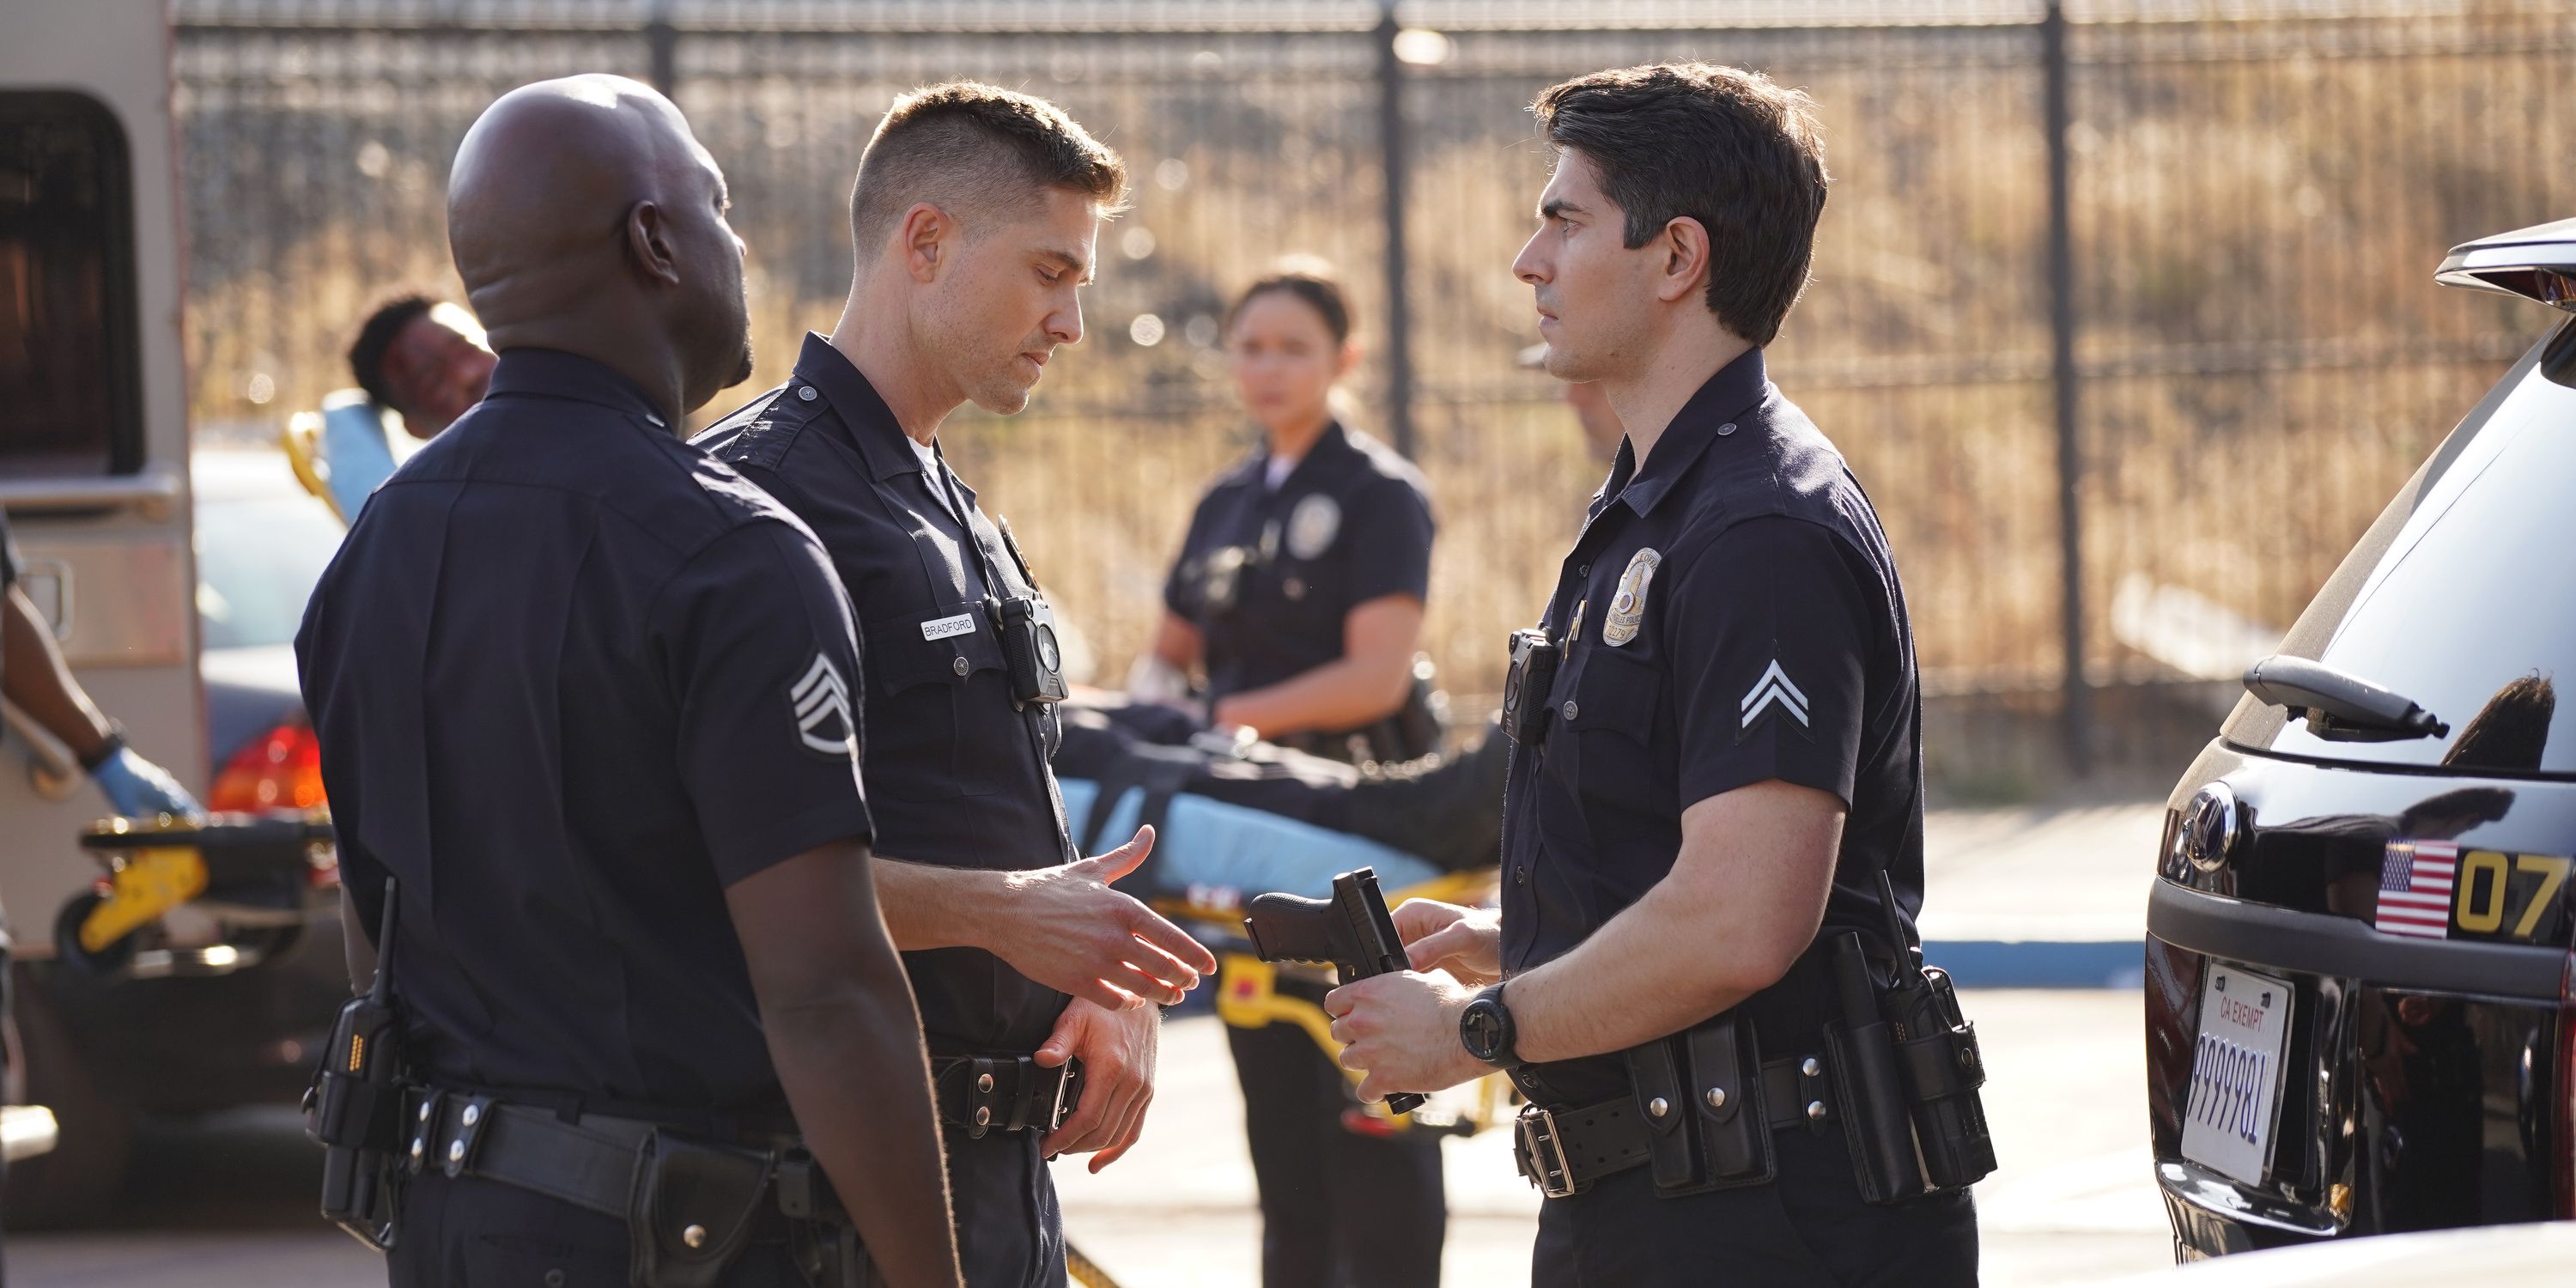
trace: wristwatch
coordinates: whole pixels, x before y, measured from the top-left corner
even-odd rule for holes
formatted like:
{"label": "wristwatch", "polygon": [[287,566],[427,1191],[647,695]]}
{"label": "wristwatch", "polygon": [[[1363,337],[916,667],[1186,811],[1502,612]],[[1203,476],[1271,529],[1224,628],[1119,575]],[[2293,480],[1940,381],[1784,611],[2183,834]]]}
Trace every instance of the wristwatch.
{"label": "wristwatch", "polygon": [[1503,1000],[1504,984],[1498,983],[1480,991],[1462,1013],[1459,1024],[1461,1043],[1469,1053],[1482,1062],[1499,1067],[1509,1067],[1519,1063],[1515,1050],[1517,1034],[1513,1019]]}

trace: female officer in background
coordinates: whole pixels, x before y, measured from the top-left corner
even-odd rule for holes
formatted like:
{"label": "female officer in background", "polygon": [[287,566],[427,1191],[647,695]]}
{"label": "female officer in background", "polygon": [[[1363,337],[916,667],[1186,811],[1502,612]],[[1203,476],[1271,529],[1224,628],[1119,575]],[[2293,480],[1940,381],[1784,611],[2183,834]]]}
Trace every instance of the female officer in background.
{"label": "female officer in background", "polygon": [[1250,728],[1269,741],[1347,760],[1403,760],[1437,750],[1438,729],[1415,673],[1434,527],[1426,487],[1415,467],[1375,439],[1340,425],[1331,406],[1334,387],[1359,361],[1346,297],[1327,269],[1309,260],[1255,281],[1228,312],[1225,330],[1237,390],[1265,435],[1260,450],[1214,483],[1199,504],[1165,587],[1166,612],[1151,653],[1130,686],[1141,697],[1180,697],[1194,668],[1204,671],[1209,723]]}
{"label": "female officer in background", "polygon": [[[1191,670],[1204,670],[1209,721],[1338,759],[1396,761],[1437,750],[1438,726],[1415,673],[1434,523],[1421,474],[1392,450],[1336,420],[1330,395],[1358,361],[1346,295],[1321,265],[1290,265],[1252,284],[1231,308],[1224,328],[1237,389],[1265,438],[1252,457],[1217,480],[1199,504],[1165,589],[1166,611],[1154,648],[1130,682],[1136,697],[1170,699],[1186,695]],[[1277,1006],[1318,1005],[1327,985],[1229,957],[1221,1007],[1247,1108],[1247,1128],[1264,1217],[1264,1288],[1412,1288],[1437,1282],[1445,1214],[1438,1136],[1367,1114],[1343,1073],[1298,1023],[1272,1022]]]}

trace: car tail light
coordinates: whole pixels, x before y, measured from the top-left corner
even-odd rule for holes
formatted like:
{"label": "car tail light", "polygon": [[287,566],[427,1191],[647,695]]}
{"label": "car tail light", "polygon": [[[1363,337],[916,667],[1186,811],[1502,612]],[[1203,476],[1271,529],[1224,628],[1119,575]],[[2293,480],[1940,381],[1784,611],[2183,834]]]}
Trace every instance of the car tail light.
{"label": "car tail light", "polygon": [[316,808],[326,803],[319,761],[318,742],[310,727],[298,719],[282,723],[243,747],[217,775],[206,800],[207,809],[218,812]]}
{"label": "car tail light", "polygon": [[2562,991],[2553,1097],[2556,1121],[2554,1136],[2553,1181],[2556,1215],[2561,1218],[2576,1218],[2576,951],[2571,951],[2562,979]]}

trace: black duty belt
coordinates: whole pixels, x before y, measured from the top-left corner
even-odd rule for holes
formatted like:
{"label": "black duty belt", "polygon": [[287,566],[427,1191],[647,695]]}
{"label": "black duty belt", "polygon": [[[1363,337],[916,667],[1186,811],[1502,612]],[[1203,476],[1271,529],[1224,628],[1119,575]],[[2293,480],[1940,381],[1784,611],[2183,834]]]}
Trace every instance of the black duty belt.
{"label": "black duty belt", "polygon": [[[550,1109],[509,1103],[487,1095],[415,1091],[408,1151],[411,1171],[438,1169],[451,1178],[477,1177],[532,1191],[612,1218],[627,1219],[635,1212],[641,1166],[660,1139],[687,1139],[658,1123],[596,1114],[567,1118]],[[761,1147],[696,1143],[691,1147],[736,1155],[742,1167],[767,1168],[770,1193],[780,1214],[790,1219],[845,1224],[848,1220],[819,1165],[790,1137],[777,1137]]]}
{"label": "black duty belt", "polygon": [[[1515,1158],[1520,1173],[1550,1198],[1565,1198],[1589,1187],[1599,1179],[1649,1164],[1652,1132],[1641,1114],[1660,1114],[1681,1109],[1656,1099],[1641,1106],[1634,1092],[1587,1106],[1550,1110],[1534,1104],[1524,1108],[1515,1124]],[[1765,1062],[1760,1069],[1761,1098],[1771,1130],[1819,1126],[1833,1118],[1830,1080],[1821,1056]]]}
{"label": "black duty belt", "polygon": [[942,1122],[964,1128],[970,1138],[980,1138],[993,1130],[1053,1132],[1078,1107],[1082,1081],[1078,1059],[1055,1067],[1042,1066],[1027,1056],[933,1056],[931,1066],[938,1110]]}

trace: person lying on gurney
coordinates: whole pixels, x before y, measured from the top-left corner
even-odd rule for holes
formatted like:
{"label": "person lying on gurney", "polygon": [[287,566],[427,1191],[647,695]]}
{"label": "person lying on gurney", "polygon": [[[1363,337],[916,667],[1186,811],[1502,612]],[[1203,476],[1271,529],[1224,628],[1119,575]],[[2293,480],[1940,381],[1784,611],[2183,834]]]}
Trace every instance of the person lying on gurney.
{"label": "person lying on gurney", "polygon": [[1220,915],[1239,897],[1274,891],[1321,897],[1337,873],[1373,866],[1388,891],[1404,891],[1450,874],[1489,869],[1497,862],[1506,740],[1493,737],[1452,759],[1431,758],[1367,772],[1348,764],[1259,742],[1232,742],[1168,707],[1114,702],[1093,705],[1064,704],[1062,746],[1053,760],[1069,821],[1080,844],[1150,823],[1158,830],[1153,855],[1125,884],[1152,903],[1200,906]]}

